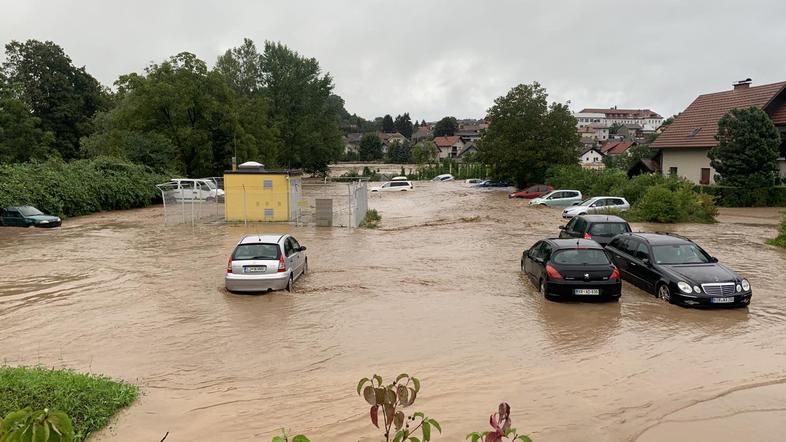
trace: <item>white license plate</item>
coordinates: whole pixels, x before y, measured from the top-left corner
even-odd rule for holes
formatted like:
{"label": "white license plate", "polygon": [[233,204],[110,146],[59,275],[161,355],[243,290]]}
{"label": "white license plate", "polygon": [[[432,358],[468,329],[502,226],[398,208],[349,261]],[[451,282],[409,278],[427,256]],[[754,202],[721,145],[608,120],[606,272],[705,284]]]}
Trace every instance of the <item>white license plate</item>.
{"label": "white license plate", "polygon": [[574,294],[577,295],[598,295],[600,294],[600,290],[598,289],[574,289]]}
{"label": "white license plate", "polygon": [[265,272],[266,270],[266,266],[246,266],[248,267],[244,267],[244,273],[258,273]]}
{"label": "white license plate", "polygon": [[734,297],[718,297],[716,298],[711,298],[711,302],[714,303],[733,303],[734,301]]}

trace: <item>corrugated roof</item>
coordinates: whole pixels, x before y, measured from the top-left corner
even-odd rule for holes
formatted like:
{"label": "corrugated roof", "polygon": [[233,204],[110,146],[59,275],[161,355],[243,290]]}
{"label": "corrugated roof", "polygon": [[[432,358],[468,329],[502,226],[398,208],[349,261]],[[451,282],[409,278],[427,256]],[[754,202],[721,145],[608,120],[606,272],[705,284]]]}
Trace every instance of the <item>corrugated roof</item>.
{"label": "corrugated roof", "polygon": [[[746,87],[715,93],[701,95],[692,102],[658,137],[651,147],[656,149],[685,147],[710,148],[718,145],[715,138],[718,128],[718,122],[722,116],[732,109],[754,106],[760,108],[765,107],[783,92],[786,82],[770,84],[752,87]],[[781,106],[771,113],[786,122],[786,110]]]}

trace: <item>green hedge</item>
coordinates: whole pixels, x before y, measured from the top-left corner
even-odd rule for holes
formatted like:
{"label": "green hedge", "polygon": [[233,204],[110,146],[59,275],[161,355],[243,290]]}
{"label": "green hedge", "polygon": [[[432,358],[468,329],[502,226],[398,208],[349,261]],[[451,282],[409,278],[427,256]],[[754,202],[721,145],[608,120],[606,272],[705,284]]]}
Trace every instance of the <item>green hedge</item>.
{"label": "green hedge", "polygon": [[744,188],[717,186],[697,186],[698,191],[713,196],[718,205],[724,207],[786,207],[786,186],[778,186],[767,188]]}
{"label": "green hedge", "polygon": [[781,223],[778,231],[779,233],[777,237],[768,241],[769,244],[777,246],[786,248],[786,214],[785,214]]}
{"label": "green hedge", "polygon": [[76,160],[68,163],[54,159],[39,163],[6,164],[0,165],[0,207],[23,205],[32,205],[46,213],[61,216],[76,216],[102,211],[126,209],[146,206],[161,198],[155,184],[169,180],[165,176],[155,172],[144,166],[113,158],[100,157],[89,160]]}

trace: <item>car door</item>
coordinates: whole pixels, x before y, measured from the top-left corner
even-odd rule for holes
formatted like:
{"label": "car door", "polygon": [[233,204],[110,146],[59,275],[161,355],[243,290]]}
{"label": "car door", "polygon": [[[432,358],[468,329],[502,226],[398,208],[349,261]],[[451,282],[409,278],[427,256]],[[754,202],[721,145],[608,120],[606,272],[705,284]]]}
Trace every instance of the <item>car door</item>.
{"label": "car door", "polygon": [[629,281],[633,278],[629,273],[629,250],[628,245],[631,238],[624,236],[620,236],[615,238],[614,238],[606,249],[612,262],[620,271],[624,279]]}
{"label": "car door", "polygon": [[633,252],[633,259],[629,261],[630,271],[640,283],[641,287],[651,292],[655,292],[655,286],[660,277],[652,265],[650,248],[647,243],[640,240],[636,240],[635,249]]}
{"label": "car door", "polygon": [[563,201],[564,207],[571,206],[575,203],[581,202],[581,194],[575,191],[566,191],[568,192],[564,192]]}
{"label": "car door", "polygon": [[554,192],[553,194],[546,199],[545,203],[549,206],[561,206],[560,202],[563,197],[564,193],[565,192]]}
{"label": "car door", "polygon": [[598,199],[590,205],[591,206],[587,209],[587,213],[597,213],[603,211],[606,207],[608,199]]}
{"label": "car door", "polygon": [[564,227],[564,228],[560,230],[559,237],[564,239],[574,237],[573,233],[575,229],[574,228],[578,218],[577,217],[573,217]]}
{"label": "car door", "polygon": [[540,250],[545,242],[540,241],[535,244],[525,253],[524,262],[524,269],[525,273],[530,280],[534,283],[534,274],[535,270],[534,267],[536,263],[540,258]]}
{"label": "car door", "polygon": [[26,226],[25,220],[17,209],[9,209],[4,213],[5,225],[8,226],[15,226],[19,227],[22,226]]}
{"label": "car door", "polygon": [[294,237],[290,237],[291,242],[294,253],[295,258],[298,271],[297,272],[298,274],[302,274],[304,268],[305,258],[304,252],[300,250],[301,248],[300,244]]}
{"label": "car door", "polygon": [[286,268],[292,271],[293,275],[297,274],[296,273],[297,267],[291,240],[289,236],[284,239],[284,254],[285,258]]}

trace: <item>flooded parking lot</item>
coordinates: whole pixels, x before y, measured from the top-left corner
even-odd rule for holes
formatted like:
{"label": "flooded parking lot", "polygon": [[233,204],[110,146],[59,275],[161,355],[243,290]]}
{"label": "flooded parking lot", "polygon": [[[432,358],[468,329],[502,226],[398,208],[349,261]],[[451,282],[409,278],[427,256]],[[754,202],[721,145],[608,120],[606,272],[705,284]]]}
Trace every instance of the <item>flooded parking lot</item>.
{"label": "flooded parking lot", "polygon": [[[519,272],[520,252],[542,237],[555,236],[562,221],[557,210],[527,207],[525,200],[508,200],[504,192],[471,189],[460,183],[417,183],[414,192],[372,194],[368,205],[382,213],[382,229],[355,230],[277,225],[228,225],[164,226],[161,207],[68,219],[60,230],[0,229],[0,361],[8,365],[39,364],[104,374],[141,385],[144,395],[94,440],[151,441],[169,432],[168,441],[215,440],[269,440],[281,426],[306,433],[316,441],[378,440],[367,419],[367,406],[354,392],[358,378],[377,373],[389,378],[403,371],[420,377],[424,385],[415,407],[441,421],[445,440],[462,440],[466,432],[486,429],[488,416],[501,400],[511,403],[514,425],[539,441],[628,440],[782,440],[786,425],[786,252],[764,245],[775,233],[777,210],[726,210],[716,225],[634,226],[634,230],[671,230],[690,237],[750,280],[755,294],[749,309],[692,310],[671,306],[625,283],[620,303],[588,304],[546,302]],[[230,295],[222,289],[227,256],[243,233],[290,232],[308,249],[311,274],[297,283],[295,292],[254,296]]]}

